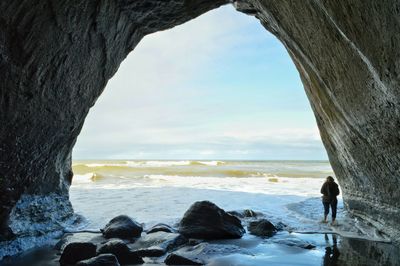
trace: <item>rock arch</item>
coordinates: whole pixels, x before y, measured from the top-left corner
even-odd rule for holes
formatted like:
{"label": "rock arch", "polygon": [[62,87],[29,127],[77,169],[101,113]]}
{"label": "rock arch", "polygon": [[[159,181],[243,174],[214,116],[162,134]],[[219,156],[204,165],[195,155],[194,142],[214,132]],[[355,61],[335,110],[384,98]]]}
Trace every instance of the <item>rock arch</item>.
{"label": "rock arch", "polygon": [[[52,213],[54,219],[63,220],[73,211],[68,200],[68,190],[72,176],[71,165],[71,151],[88,112],[122,61],[145,35],[175,26],[231,1],[225,0],[163,0],[69,1],[12,0],[0,2],[0,198],[1,236],[10,238],[9,225],[18,228],[18,221],[25,218],[28,211],[42,217]],[[343,189],[344,200],[350,212],[369,221],[393,237],[399,239],[398,220],[400,213],[400,118],[399,92],[400,70],[400,3],[395,0],[372,1],[352,0],[335,1],[315,0],[298,1],[280,0],[233,0],[237,10],[254,16],[284,44],[298,69],[317,121],[331,163]]]}

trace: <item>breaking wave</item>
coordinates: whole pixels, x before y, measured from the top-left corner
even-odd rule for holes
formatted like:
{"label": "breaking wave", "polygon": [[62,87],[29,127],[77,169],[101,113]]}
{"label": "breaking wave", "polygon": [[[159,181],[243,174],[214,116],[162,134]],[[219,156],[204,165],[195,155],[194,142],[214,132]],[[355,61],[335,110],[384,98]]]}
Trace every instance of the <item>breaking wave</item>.
{"label": "breaking wave", "polygon": [[104,176],[110,177],[117,176],[123,176],[127,178],[131,178],[142,177],[146,175],[188,176],[207,177],[237,177],[241,178],[248,177],[266,177],[271,178],[284,177],[301,178],[305,177],[310,178],[320,178],[333,173],[329,165],[325,162],[306,163],[302,162],[274,161],[210,161],[189,160],[173,161],[138,161],[129,160],[125,161],[88,161],[74,162],[73,167],[76,181],[81,182],[86,182],[95,181]]}

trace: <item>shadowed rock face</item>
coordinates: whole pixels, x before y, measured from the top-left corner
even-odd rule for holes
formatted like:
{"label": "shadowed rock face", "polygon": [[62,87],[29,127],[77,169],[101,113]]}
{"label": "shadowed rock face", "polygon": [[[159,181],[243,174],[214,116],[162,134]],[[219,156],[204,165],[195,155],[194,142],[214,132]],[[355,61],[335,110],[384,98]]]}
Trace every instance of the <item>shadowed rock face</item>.
{"label": "shadowed rock face", "polygon": [[[88,112],[122,61],[146,34],[174,27],[228,2],[228,0],[160,0],[72,1],[6,0],[0,2],[0,204],[1,229],[4,237],[8,226],[12,228],[17,221],[11,213],[21,198],[48,196],[56,205],[62,197],[68,202],[68,190],[73,174],[71,170],[71,151]],[[238,10],[254,16],[285,45],[298,69],[315,116],[332,165],[343,190],[344,201],[354,214],[370,221],[394,237],[398,238],[398,218],[400,214],[400,133],[399,105],[400,57],[400,3],[395,0],[370,1],[354,0],[332,1],[320,0],[291,1],[287,0],[245,0],[234,3]],[[30,206],[25,202],[24,208],[32,208],[37,215],[43,215],[38,205]],[[72,208],[64,207],[59,212],[71,213]]]}

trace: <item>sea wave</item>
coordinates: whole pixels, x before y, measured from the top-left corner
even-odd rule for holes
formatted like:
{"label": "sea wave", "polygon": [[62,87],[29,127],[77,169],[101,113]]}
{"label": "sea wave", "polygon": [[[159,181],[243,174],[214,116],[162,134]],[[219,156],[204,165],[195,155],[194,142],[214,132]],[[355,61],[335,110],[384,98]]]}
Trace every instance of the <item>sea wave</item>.
{"label": "sea wave", "polygon": [[184,169],[158,168],[157,169],[151,168],[142,169],[119,166],[102,166],[95,169],[86,167],[74,167],[74,179],[78,179],[78,182],[88,182],[97,180],[100,176],[123,176],[127,178],[131,178],[142,177],[149,174],[173,176],[177,176],[186,177],[190,176],[205,177],[235,177],[239,178],[250,177],[278,177],[274,174],[256,171],[229,169],[219,169],[215,170],[209,169],[198,170],[194,169]]}
{"label": "sea wave", "polygon": [[110,166],[117,167],[161,167],[178,166],[188,166],[193,165],[216,166],[225,164],[221,161],[197,161],[184,160],[180,161],[121,161],[117,162],[91,163],[74,163],[73,166],[75,167],[82,166],[91,167],[89,168],[100,167]]}
{"label": "sea wave", "polygon": [[90,173],[80,174],[75,174],[73,178],[75,184],[76,183],[90,183],[99,179],[102,178],[102,175],[99,174],[94,172],[88,172]]}
{"label": "sea wave", "polygon": [[259,162],[219,161],[186,160],[176,161],[158,161],[160,160],[146,161],[123,160],[119,161],[92,161],[74,162],[73,167],[74,175],[84,175],[84,177],[77,177],[81,179],[87,180],[89,176],[94,174],[105,177],[116,176],[123,176],[127,178],[131,178],[142,177],[146,175],[192,176],[205,177],[269,177],[316,178],[320,178],[333,173],[328,163],[276,162]]}

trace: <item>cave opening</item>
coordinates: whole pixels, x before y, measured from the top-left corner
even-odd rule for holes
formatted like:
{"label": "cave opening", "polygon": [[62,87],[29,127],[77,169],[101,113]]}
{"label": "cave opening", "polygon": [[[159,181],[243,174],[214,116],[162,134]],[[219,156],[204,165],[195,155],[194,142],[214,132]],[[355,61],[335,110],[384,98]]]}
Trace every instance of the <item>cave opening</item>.
{"label": "cave opening", "polygon": [[[283,45],[254,18],[238,12],[230,5],[209,12],[176,28],[146,36],[122,64],[89,114],[74,149],[73,160],[74,178],[70,192],[72,204],[77,212],[98,223],[106,215],[111,218],[125,211],[128,206],[135,206],[128,212],[143,221],[152,221],[154,211],[167,218],[177,217],[192,203],[197,200],[211,199],[222,206],[234,209],[227,201],[221,201],[223,193],[237,193],[257,195],[269,192],[275,194],[293,193],[301,198],[306,194],[305,190],[294,191],[299,180],[310,178],[310,193],[318,197],[323,178],[333,174],[320,138],[316,123],[296,68]],[[237,208],[259,208],[251,195],[248,200],[238,204]],[[171,211],[163,205],[167,202],[175,202]],[[191,190],[192,198],[180,195],[186,190]],[[107,208],[99,217],[98,209]],[[291,180],[295,181],[289,186],[282,185]],[[147,197],[155,202],[146,205]],[[132,199],[143,203],[134,204]]]}

